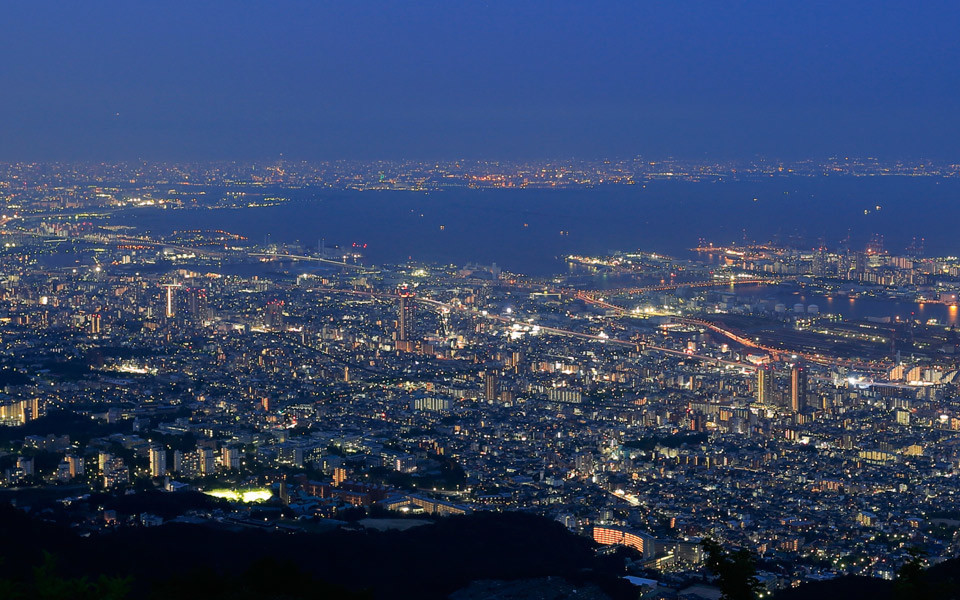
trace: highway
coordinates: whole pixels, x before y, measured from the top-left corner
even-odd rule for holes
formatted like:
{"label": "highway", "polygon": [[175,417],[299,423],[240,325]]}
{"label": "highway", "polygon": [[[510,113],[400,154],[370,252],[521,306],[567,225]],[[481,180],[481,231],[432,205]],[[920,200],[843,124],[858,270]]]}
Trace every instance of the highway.
{"label": "highway", "polygon": [[[839,366],[877,373],[884,372],[888,367],[884,365],[879,365],[761,345],[733,330],[705,320],[673,317],[675,322],[702,327],[720,334],[744,346],[763,350],[777,357],[788,354],[802,357],[807,361],[826,366]],[[750,369],[756,368],[751,364],[726,360],[644,343],[619,339],[545,326],[536,326],[540,332],[616,345],[632,347],[639,351],[645,349],[680,356]],[[733,285],[777,283],[783,279],[756,279],[716,280],[680,283],[614,290],[610,290],[605,294],[636,294],[654,291],[664,291],[686,287],[722,287]],[[161,242],[144,237],[109,235],[108,239],[113,242],[150,245],[214,257],[221,257],[224,253]],[[373,272],[370,268],[344,262],[311,256],[276,253],[246,253],[250,257],[262,257],[316,262],[364,272]],[[416,301],[440,308],[464,312],[476,318],[484,318],[501,322],[508,325],[518,324],[526,326],[530,325],[512,318],[473,311],[458,305],[451,305],[427,298],[417,297]],[[614,311],[619,315],[631,314],[629,310],[602,300],[596,292],[577,291],[574,297],[589,304]],[[328,291],[394,299],[394,294],[366,292],[355,290],[324,288]],[[60,236],[20,230],[19,233],[45,238]],[[8,218],[0,222],[1,227],[14,219]]]}
{"label": "highway", "polygon": [[323,263],[356,270],[364,272],[375,272],[375,269],[354,264],[317,257],[301,255],[295,255],[279,253],[248,253],[248,256],[257,257],[267,257],[303,261],[309,261]]}
{"label": "highway", "polygon": [[720,334],[744,346],[763,350],[776,357],[785,355],[798,356],[809,362],[831,367],[836,366],[844,367],[862,371],[881,373],[886,372],[892,365],[877,364],[860,362],[836,357],[831,357],[769,346],[761,344],[756,341],[745,336],[738,332],[707,320],[692,318],[672,317],[671,320],[678,323],[702,327]]}
{"label": "highway", "polygon": [[[539,332],[551,335],[569,337],[619,346],[629,347],[637,351],[649,350],[685,358],[732,366],[749,370],[756,370],[755,365],[659,346],[643,342],[616,339],[603,335],[595,335],[552,327],[531,324],[511,317],[478,311],[458,305],[454,305],[423,297],[417,296],[416,301],[438,309],[445,308],[449,310],[464,313],[473,318],[491,320],[510,326],[516,324],[531,328],[536,327]],[[395,299],[399,297],[395,294],[340,288],[321,288],[323,292],[342,293],[374,298],[389,299]]]}
{"label": "highway", "polygon": [[602,292],[577,291],[575,298],[599,307],[615,311],[619,314],[631,314],[628,309],[604,301],[601,296],[612,296],[626,294],[639,294],[657,291],[668,291],[683,288],[725,287],[739,285],[755,285],[774,284],[784,281],[784,278],[758,278],[742,279],[716,279],[704,281],[664,284],[641,287],[612,289]]}
{"label": "highway", "polygon": [[[104,236],[108,241],[121,244],[129,244],[167,248],[180,252],[206,256],[212,258],[222,258],[225,252],[174,244],[155,240],[145,237],[116,235],[110,234]],[[374,272],[375,270],[364,266],[312,256],[277,253],[251,253],[244,253],[249,257],[262,257],[317,262],[355,270],[362,272]],[[62,238],[62,236],[27,230],[10,230],[2,229],[0,233],[27,235],[40,238]],[[76,239],[94,242],[102,242],[103,238],[99,236],[81,236]],[[0,218],[0,228],[13,221],[14,217]]]}
{"label": "highway", "polygon": [[[673,322],[702,327],[715,332],[744,346],[763,350],[776,357],[787,355],[795,355],[813,363],[831,367],[836,366],[877,373],[885,372],[891,365],[868,363],[775,347],[763,345],[748,337],[744,336],[730,328],[726,328],[716,323],[700,319],[672,317]],[[777,283],[783,279],[741,279],[733,281],[698,282],[686,284],[672,284],[668,286],[654,286],[624,290],[611,290],[607,295],[626,293],[638,293],[667,290],[685,286],[694,287],[712,287],[737,284],[764,284]],[[619,316],[632,315],[630,310],[610,303],[598,298],[599,294],[581,291],[574,297],[591,305],[613,311]]]}

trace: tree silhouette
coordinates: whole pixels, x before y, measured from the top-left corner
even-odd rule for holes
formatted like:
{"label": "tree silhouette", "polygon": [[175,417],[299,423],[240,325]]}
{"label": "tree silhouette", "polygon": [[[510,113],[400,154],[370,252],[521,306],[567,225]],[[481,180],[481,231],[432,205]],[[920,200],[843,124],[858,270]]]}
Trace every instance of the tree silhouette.
{"label": "tree silhouette", "polygon": [[56,558],[51,553],[44,553],[43,563],[33,569],[33,578],[23,581],[8,579],[0,579],[0,598],[13,600],[122,600],[128,597],[131,589],[131,578],[110,577],[102,575],[92,582],[87,577],[67,578],[59,575]]}
{"label": "tree silhouette", "polygon": [[925,553],[917,548],[909,548],[907,551],[910,557],[900,568],[897,573],[897,578],[894,583],[893,596],[895,600],[924,600],[931,597],[929,585],[924,576]]}
{"label": "tree silhouette", "polygon": [[706,566],[717,578],[716,582],[722,593],[722,600],[755,600],[759,597],[762,587],[756,576],[756,558],[748,549],[740,549],[732,553],[728,552],[717,541],[707,538],[701,544],[707,554]]}

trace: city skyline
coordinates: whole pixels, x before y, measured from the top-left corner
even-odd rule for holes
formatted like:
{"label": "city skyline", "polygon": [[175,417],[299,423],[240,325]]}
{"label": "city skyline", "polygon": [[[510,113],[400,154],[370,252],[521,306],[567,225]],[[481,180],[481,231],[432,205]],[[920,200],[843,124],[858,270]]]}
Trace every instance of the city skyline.
{"label": "city skyline", "polygon": [[[221,228],[179,228],[164,234],[115,223],[122,211],[169,211],[182,223],[198,211],[239,212],[253,218],[267,207],[254,203],[170,208],[144,201],[141,189],[93,186],[94,194],[63,195],[58,187],[43,187],[3,222],[0,289],[4,391],[0,396],[1,492],[17,497],[41,491],[56,499],[47,509],[98,545],[113,531],[148,537],[153,529],[205,526],[220,534],[240,528],[273,531],[283,553],[305,561],[312,553],[293,549],[327,527],[366,528],[451,527],[519,512],[535,514],[603,558],[615,547],[629,553],[613,580],[675,596],[701,586],[717,541],[756,556],[757,589],[778,595],[811,582],[854,575],[893,580],[916,547],[951,564],[958,548],[941,506],[952,501],[960,416],[955,399],[960,380],[959,259],[889,251],[874,239],[866,248],[804,249],[770,245],[704,245],[684,259],[648,250],[565,256],[563,269],[549,276],[526,277],[489,265],[404,261],[372,264],[359,248],[255,240]],[[164,586],[167,575],[135,571],[138,580]],[[308,572],[353,587],[337,574],[316,566]],[[470,585],[477,575],[466,575],[438,593]],[[367,191],[403,202],[394,190]]]}
{"label": "city skyline", "polygon": [[228,0],[152,2],[40,0],[4,6],[0,25],[0,501],[0,597],[58,600],[234,600],[238,598],[713,600],[960,597],[960,95],[960,3],[939,0],[922,3],[502,0]]}

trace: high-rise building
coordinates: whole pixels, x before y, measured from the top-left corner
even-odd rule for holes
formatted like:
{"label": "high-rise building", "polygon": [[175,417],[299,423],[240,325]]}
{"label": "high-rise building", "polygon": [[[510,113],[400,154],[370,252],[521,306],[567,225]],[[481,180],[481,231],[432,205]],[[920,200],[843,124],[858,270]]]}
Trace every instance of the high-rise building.
{"label": "high-rise building", "polygon": [[209,475],[215,473],[215,461],[213,449],[208,447],[198,448],[198,459],[200,471],[202,475]]}
{"label": "high-rise building", "polygon": [[210,313],[207,295],[207,290],[200,288],[191,288],[185,291],[186,310],[189,314],[191,319],[196,323],[202,324],[210,319]]}
{"label": "high-rise building", "polygon": [[405,284],[396,290],[399,297],[398,332],[398,341],[404,342],[412,340],[415,335],[415,291]]}
{"label": "high-rise building", "polygon": [[21,470],[25,476],[30,476],[34,475],[34,463],[33,458],[21,456],[18,456],[16,464],[17,468]]}
{"label": "high-rise building", "polygon": [[440,310],[440,317],[438,321],[438,329],[437,333],[439,337],[444,338],[449,337],[452,332],[450,324],[450,307],[443,306]]}
{"label": "high-rise building", "polygon": [[496,401],[498,398],[498,379],[497,372],[491,369],[485,373],[484,380],[484,393],[486,401]]}
{"label": "high-rise building", "polygon": [[339,487],[347,478],[347,472],[345,468],[341,467],[337,467],[333,469],[333,483],[335,487]]}
{"label": "high-rise building", "polygon": [[104,472],[109,461],[112,460],[113,456],[112,454],[107,452],[101,451],[98,456],[98,467],[101,472]]}
{"label": "high-rise building", "polygon": [[157,478],[165,476],[167,472],[166,449],[160,446],[152,446],[149,450],[149,456],[151,477]]}
{"label": "high-rise building", "polygon": [[129,467],[125,465],[123,459],[119,457],[112,457],[104,464],[103,471],[103,481],[104,487],[110,489],[128,483],[130,474]]}
{"label": "high-rise building", "polygon": [[453,408],[453,402],[450,398],[441,396],[434,396],[422,396],[414,398],[409,405],[412,410],[422,411],[447,412]]}
{"label": "high-rise building", "polygon": [[39,397],[35,397],[29,399],[17,401],[7,404],[0,405],[0,422],[12,425],[22,425],[32,420],[40,418],[42,406]]}
{"label": "high-rise building", "polygon": [[162,287],[165,287],[165,316],[168,318],[173,318],[176,313],[176,297],[174,292],[175,288],[180,287],[180,284],[166,284]]}
{"label": "high-rise building", "polygon": [[24,418],[28,421],[38,419],[42,416],[42,412],[43,408],[39,397],[35,397],[24,401],[25,405],[25,411],[28,415]]}
{"label": "high-rise building", "polygon": [[823,277],[827,275],[827,252],[825,247],[822,243],[814,252],[811,268],[813,275],[819,277]]}
{"label": "high-rise building", "polygon": [[756,391],[756,402],[766,406],[769,402],[770,394],[770,390],[772,383],[772,369],[767,365],[761,365],[757,368]]}
{"label": "high-rise building", "polygon": [[27,415],[22,402],[15,402],[0,406],[0,419],[4,424],[19,425],[23,425],[27,420]]}
{"label": "high-rise building", "polygon": [[95,335],[101,333],[101,314],[91,314],[89,321],[89,330],[90,334]]}
{"label": "high-rise building", "polygon": [[242,452],[240,448],[236,446],[225,446],[221,452],[221,460],[222,466],[226,469],[240,469],[241,463]]}
{"label": "high-rise building", "polygon": [[25,422],[25,415],[20,402],[14,402],[16,403],[7,404],[0,406],[0,419],[4,424],[19,425],[23,425]]}
{"label": "high-rise building", "polygon": [[593,537],[596,542],[603,545],[621,545],[633,548],[642,554],[645,559],[652,558],[657,554],[655,549],[656,541],[653,536],[642,532],[622,527],[609,525],[611,526],[595,526],[593,529]]}
{"label": "high-rise building", "polygon": [[80,475],[84,474],[84,463],[83,458],[75,455],[69,455],[64,458],[68,465],[70,477],[74,478]]}
{"label": "high-rise building", "polygon": [[791,371],[791,410],[795,413],[803,411],[806,407],[808,390],[808,375],[806,366],[799,362],[793,364]]}
{"label": "high-rise building", "polygon": [[283,309],[284,303],[280,300],[275,300],[268,303],[265,308],[264,315],[264,324],[268,329],[275,330],[282,330],[284,325]]}
{"label": "high-rise building", "polygon": [[68,462],[64,458],[64,460],[60,462],[57,468],[57,472],[56,476],[59,481],[64,482],[68,481],[72,478],[70,466]]}

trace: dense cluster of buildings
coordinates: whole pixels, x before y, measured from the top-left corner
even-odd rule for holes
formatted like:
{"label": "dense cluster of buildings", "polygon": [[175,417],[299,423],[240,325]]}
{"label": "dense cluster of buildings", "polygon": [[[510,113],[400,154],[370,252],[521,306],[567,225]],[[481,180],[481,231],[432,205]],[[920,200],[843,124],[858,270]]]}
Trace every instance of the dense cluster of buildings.
{"label": "dense cluster of buildings", "polygon": [[882,236],[874,236],[866,249],[854,249],[847,246],[831,251],[824,248],[803,251],[795,249],[753,245],[749,246],[718,247],[708,246],[698,249],[708,255],[716,254],[724,263],[741,267],[750,271],[775,275],[807,275],[819,278],[827,278],[918,291],[920,300],[957,304],[958,290],[955,284],[948,289],[934,289],[934,284],[946,276],[955,281],[960,275],[960,257],[923,257],[922,241],[914,243],[906,255],[895,255],[885,251]]}
{"label": "dense cluster of buildings", "polygon": [[[552,188],[632,185],[654,180],[711,181],[738,180],[765,180],[774,177],[850,176],[857,177],[907,176],[960,177],[960,165],[933,161],[885,161],[874,158],[833,157],[823,160],[788,161],[760,158],[748,161],[702,161],[638,156],[595,160],[488,161],[468,160],[424,161],[355,161],[309,162],[284,160],[253,162],[159,163],[137,162],[105,163],[0,163],[0,192],[15,204],[28,203],[47,208],[87,208],[98,205],[153,206],[163,203],[181,204],[197,192],[198,186],[241,187],[249,186],[294,188],[306,186],[340,189],[434,190],[450,187],[502,188]],[[240,193],[233,199],[239,204],[249,204]],[[270,202],[269,194],[255,202]]]}
{"label": "dense cluster of buildings", "polygon": [[[637,573],[657,571],[666,582],[702,572],[701,539],[708,537],[756,552],[777,586],[849,572],[890,577],[914,546],[936,559],[957,555],[960,514],[955,510],[960,450],[956,323],[862,323],[820,310],[777,310],[776,301],[737,292],[737,278],[804,275],[803,284],[827,290],[851,279],[834,254],[820,259],[767,247],[733,255],[723,267],[642,254],[629,260],[579,257],[578,269],[617,267],[636,287],[605,291],[603,303],[581,293],[582,276],[565,281],[517,279],[494,268],[400,264],[373,269],[290,260],[282,247],[259,248],[227,232],[208,232],[172,242],[130,237],[79,221],[46,231],[38,224],[5,233],[0,260],[0,425],[0,473],[5,487],[49,490],[80,528],[117,527],[118,515],[84,503],[91,493],[122,494],[129,490],[202,491],[233,501],[230,512],[201,510],[179,517],[254,526],[246,500],[267,498],[279,508],[266,524],[289,528],[345,520],[359,508],[402,515],[452,515],[484,510],[521,510],[549,516],[600,544],[633,548]],[[947,298],[958,274],[948,264],[916,256],[898,267]],[[890,266],[893,257],[869,251],[858,285],[886,285],[865,275]],[[210,238],[229,240],[231,251],[203,252]],[[156,524],[163,518],[130,515],[127,523]],[[868,359],[856,354],[861,344],[875,345]]]}

